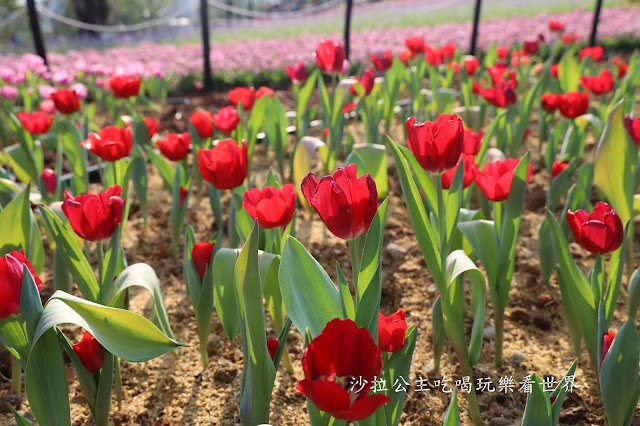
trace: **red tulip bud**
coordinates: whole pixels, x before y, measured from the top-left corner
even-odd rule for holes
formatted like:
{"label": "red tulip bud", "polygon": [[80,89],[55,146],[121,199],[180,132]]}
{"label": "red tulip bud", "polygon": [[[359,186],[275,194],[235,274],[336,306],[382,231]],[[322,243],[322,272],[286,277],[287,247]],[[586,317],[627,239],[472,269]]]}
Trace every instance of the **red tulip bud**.
{"label": "red tulip bud", "polygon": [[274,338],[272,339],[268,339],[267,342],[267,346],[269,354],[272,360],[274,360],[278,347],[278,339]]}
{"label": "red tulip bud", "polygon": [[87,331],[86,331],[81,341],[74,344],[72,347],[80,359],[85,368],[94,376],[104,365],[104,350],[101,344]]}
{"label": "red tulip bud", "polygon": [[55,193],[57,186],[57,177],[55,171],[49,168],[45,168],[41,175],[47,193],[51,194]]}
{"label": "red tulip bud", "polygon": [[387,317],[379,311],[378,320],[378,336],[379,346],[382,351],[389,352],[396,352],[402,349],[404,345],[407,327],[405,319],[406,314],[404,310],[400,309]]}
{"label": "red tulip bud", "polygon": [[602,349],[602,353],[600,365],[602,365],[606,355],[608,352],[615,338],[616,334],[615,332],[606,332],[603,337]]}
{"label": "red tulip bud", "polygon": [[0,319],[4,319],[17,314],[20,312],[20,302],[23,277],[23,264],[26,265],[33,277],[39,292],[42,288],[42,281],[36,274],[34,268],[24,254],[22,249],[19,251],[13,251],[0,258]]}
{"label": "red tulip bud", "polygon": [[201,279],[204,277],[206,270],[211,260],[215,245],[207,242],[201,242],[195,244],[191,252],[193,263]]}

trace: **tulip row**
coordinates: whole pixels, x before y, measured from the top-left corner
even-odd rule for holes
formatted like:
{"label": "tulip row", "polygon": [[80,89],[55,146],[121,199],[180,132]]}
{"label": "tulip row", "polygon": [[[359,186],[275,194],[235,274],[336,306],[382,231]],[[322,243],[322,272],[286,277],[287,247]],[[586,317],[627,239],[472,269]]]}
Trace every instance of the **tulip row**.
{"label": "tulip row", "polygon": [[[638,333],[633,322],[640,300],[640,275],[629,266],[629,320],[620,330],[621,340],[609,331],[622,285],[625,256],[632,260],[634,201],[640,173],[636,173],[638,124],[629,114],[640,69],[638,61],[602,63],[603,51],[567,49],[557,65],[536,56],[544,42],[539,38],[511,48],[491,47],[483,59],[461,56],[452,44],[433,49],[420,37],[410,37],[399,59],[387,52],[370,58],[374,67],[356,77],[344,78],[348,68],[341,44],[330,40],[320,43],[314,53],[318,70],[309,73],[301,63],[287,69],[295,88],[296,114],[288,114],[271,89],[236,88],[229,93],[230,105],[217,112],[195,111],[189,119],[189,133],[158,135],[159,123],[134,110],[142,89],[140,77],[112,78],[106,106],[116,125],[96,129],[89,104],[82,106],[75,91],[60,89],[50,95],[57,115],[30,111],[29,97],[22,98],[19,112],[8,110],[1,120],[18,144],[4,150],[3,158],[18,182],[0,180],[3,207],[0,228],[9,238],[0,247],[0,277],[9,297],[0,326],[0,339],[25,371],[27,396],[36,419],[45,424],[70,424],[60,345],[71,359],[97,425],[107,423],[113,382],[120,375],[119,360],[143,361],[180,347],[172,335],[158,279],[149,265],[128,265],[119,239],[129,214],[129,182],[146,220],[148,163],[152,163],[171,194],[170,224],[174,259],[183,243],[183,276],[196,318],[202,366],[208,366],[207,341],[214,308],[230,340],[241,335],[245,364],[242,376],[240,419],[243,424],[268,423],[270,401],[279,363],[294,371],[286,343],[292,324],[306,340],[302,363],[304,377],[296,387],[307,399],[311,424],[352,421],[375,424],[399,424],[405,394],[371,390],[379,377],[390,383],[408,374],[417,338],[417,326],[409,327],[402,309],[387,317],[381,311],[383,233],[388,205],[387,148],[392,157],[412,225],[430,277],[439,289],[431,310],[435,374],[448,338],[465,376],[473,377],[472,367],[481,360],[488,286],[495,330],[494,364],[501,366],[505,313],[516,263],[518,234],[534,160],[530,153],[522,154],[532,116],[537,108],[540,140],[547,143],[540,163],[553,174],[547,199],[548,214],[540,228],[541,268],[545,282],[556,272],[576,357],[584,340],[595,371],[599,374],[604,406],[611,424],[630,424],[638,399]],[[347,242],[351,261],[350,281],[337,263],[337,284],[296,238],[296,202],[316,213],[332,234]],[[549,399],[536,376],[534,390],[528,399],[523,424],[557,424],[564,395],[558,388]],[[200,243],[187,218],[190,194],[201,197],[206,187],[217,232]],[[259,149],[256,135],[264,131],[263,155],[272,147],[276,166],[260,189],[249,174]],[[45,259],[40,225],[54,251],[53,296],[43,308],[38,296]],[[154,301],[153,323],[128,310],[128,288],[135,285],[149,289]],[[573,261],[567,238],[572,234],[580,246],[596,255],[592,269],[586,276]],[[383,136],[398,115],[403,121],[407,148]],[[344,133],[348,117],[361,119],[367,136],[362,144]],[[88,333],[74,346],[57,326],[62,323],[80,324]],[[89,194],[89,160],[98,164],[104,192]],[[588,129],[600,137],[593,165],[583,161]],[[467,396],[472,422],[483,424],[474,389]],[[590,206],[592,181],[608,201]],[[315,138],[309,122],[320,117],[327,132]],[[288,126],[295,125],[297,144],[288,156]],[[51,371],[45,371],[37,360],[58,353]],[[44,168],[45,150],[55,152],[55,171]],[[97,258],[97,278],[79,243]],[[63,159],[68,161],[74,178],[62,183]],[[557,35],[547,48],[553,50],[563,28],[556,22],[549,26]],[[602,98],[598,108],[590,105],[588,92],[578,92],[581,87]],[[309,108],[311,93],[317,88],[320,108]],[[565,205],[559,224],[553,212],[564,197]],[[39,197],[37,216],[30,210],[29,199]],[[455,422],[456,398],[445,416]],[[321,161],[324,178],[310,172]],[[74,281],[84,299],[70,295]],[[405,107],[397,105],[405,92],[411,99]],[[35,386],[45,381],[55,383],[51,389]],[[121,107],[133,115],[118,118]],[[472,318],[470,334],[464,317]]]}

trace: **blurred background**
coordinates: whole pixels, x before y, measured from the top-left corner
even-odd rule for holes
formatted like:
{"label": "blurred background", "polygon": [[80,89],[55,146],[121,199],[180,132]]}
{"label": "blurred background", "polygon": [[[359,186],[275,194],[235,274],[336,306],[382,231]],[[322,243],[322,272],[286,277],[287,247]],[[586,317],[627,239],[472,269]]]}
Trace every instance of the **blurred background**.
{"label": "blurred background", "polygon": [[[169,42],[173,43],[200,42],[199,0],[35,0],[43,34],[48,50],[88,47],[100,48],[140,42]],[[271,39],[299,36],[305,34],[340,35],[344,24],[345,0],[208,0],[211,37],[212,41]],[[354,0],[352,27],[354,33],[371,29],[434,26],[439,24],[468,22],[472,20],[475,0]],[[592,11],[596,2],[584,0],[483,0],[482,5],[481,22],[494,19],[574,12],[578,10]],[[9,51],[18,52],[33,50],[25,0],[0,0],[0,51],[4,53]],[[628,6],[639,2],[627,0],[607,0],[602,2],[604,9]]]}

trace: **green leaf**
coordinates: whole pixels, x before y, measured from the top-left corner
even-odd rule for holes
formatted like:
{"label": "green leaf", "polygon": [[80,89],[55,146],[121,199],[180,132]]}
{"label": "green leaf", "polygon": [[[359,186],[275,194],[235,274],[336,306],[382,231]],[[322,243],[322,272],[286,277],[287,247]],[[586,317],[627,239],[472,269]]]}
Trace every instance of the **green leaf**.
{"label": "green leaf", "polygon": [[106,304],[111,305],[115,302],[120,294],[130,287],[138,286],[146,289],[152,294],[153,308],[153,321],[166,336],[173,338],[173,334],[171,330],[167,312],[164,303],[164,299],[158,278],[152,267],[143,263],[138,263],[129,266],[111,283],[105,283],[102,289],[102,299]]}
{"label": "green leaf", "polygon": [[54,238],[57,246],[56,250],[60,250],[68,260],[68,264],[69,270],[74,278],[83,296],[91,301],[97,301],[99,296],[100,290],[96,278],[90,265],[76,241],[57,215],[50,210],[47,206],[40,205],[40,211],[43,221],[49,232]]}
{"label": "green leaf", "polygon": [[426,202],[428,207],[431,212],[437,212],[437,198],[436,185],[433,177],[422,168],[413,154],[407,147],[398,146],[408,164],[414,176],[415,182],[421,191],[420,196]]}
{"label": "green leaf", "polygon": [[[393,385],[400,377],[405,378],[409,381],[411,363],[417,339],[417,328],[413,326],[406,331],[405,343],[401,350],[391,354],[388,361],[385,366],[385,378],[389,386]],[[395,426],[399,424],[400,419],[406,397],[406,392],[395,392],[388,391],[387,394],[391,399],[388,403],[384,405],[384,409],[388,426]]]}
{"label": "green leaf", "polygon": [[474,252],[482,262],[485,268],[489,282],[494,284],[497,280],[498,270],[498,263],[495,261],[498,257],[498,245],[494,221],[482,220],[472,220],[474,221],[460,222],[457,227],[471,246]]}
{"label": "green leaf", "polygon": [[246,379],[243,389],[240,411],[240,417],[243,424],[255,424],[268,423],[270,398],[275,378],[275,368],[267,350],[265,317],[264,313],[262,285],[260,277],[258,257],[259,227],[256,219],[252,233],[241,251],[235,266],[236,296],[241,302],[241,315],[244,321],[243,346],[246,355],[243,375]]}
{"label": "green leaf", "polygon": [[[603,133],[598,144],[594,166],[594,182],[610,202],[624,224],[633,216],[634,170],[638,155],[638,151],[635,145],[631,142],[623,123],[622,101],[615,106],[606,121]],[[617,166],[612,167],[613,163]]]}
{"label": "green leaf", "polygon": [[[45,327],[34,337],[25,372],[25,385],[27,397],[32,411],[39,423],[43,425],[58,425],[62,426],[71,424],[66,373],[63,360],[55,330],[50,327]],[[44,312],[43,317],[42,323],[47,312]]]}
{"label": "green leaf", "polygon": [[32,426],[32,423],[15,410],[15,409],[11,404],[7,404],[9,407],[13,415],[16,422],[17,426]]}
{"label": "green leaf", "polygon": [[122,359],[133,362],[146,361],[178,348],[184,345],[164,335],[158,328],[145,318],[135,313],[125,310],[104,306],[58,291],[49,300],[44,309],[33,339],[32,350],[38,345],[38,339],[50,329],[60,324],[75,324],[87,330],[110,352]]}
{"label": "green leaf", "polygon": [[0,256],[3,256],[13,251],[17,251],[24,249],[26,258],[29,258],[29,251],[31,236],[31,220],[30,216],[31,212],[29,197],[31,184],[28,184],[25,189],[0,212],[0,235],[2,235],[2,241],[0,244]]}
{"label": "green leaf", "polygon": [[387,136],[387,142],[393,155],[405,199],[409,212],[410,219],[413,227],[421,250],[425,259],[427,266],[440,290],[446,284],[441,282],[442,267],[437,242],[419,193],[414,181],[410,174],[409,169],[402,154],[394,142]]}
{"label": "green leaf", "polygon": [[383,234],[388,206],[388,199],[384,199],[372,221],[368,232],[367,232],[361,261],[357,287],[358,291],[357,298],[358,302],[361,300],[367,289],[371,284],[381,259],[383,242]]}
{"label": "green leaf", "polygon": [[304,330],[308,327],[312,336],[318,335],[325,327],[328,322],[336,318],[344,319],[341,307],[341,300],[340,295],[327,273],[320,265],[294,237],[288,237],[285,243],[279,273],[281,292],[286,309],[292,321],[298,330]]}
{"label": "green leaf", "polygon": [[114,355],[105,350],[104,353],[104,363],[99,375],[99,379],[97,388],[95,410],[95,420],[97,425],[107,425],[108,421],[111,404],[111,397],[113,385],[114,371]]}
{"label": "green leaf", "polygon": [[453,391],[450,404],[443,416],[443,426],[457,426],[460,424],[457,400],[457,390]]}
{"label": "green leaf", "polygon": [[257,136],[259,132],[263,127],[265,123],[266,114],[269,104],[273,101],[270,96],[264,96],[256,100],[251,110],[250,118],[247,123],[247,140],[249,141],[248,150],[248,154],[249,158],[252,158],[253,151],[257,140]]}
{"label": "green leaf", "polygon": [[356,153],[362,160],[364,164],[364,170],[360,173],[369,173],[374,178],[379,198],[383,199],[387,196],[388,190],[388,172],[386,148],[384,145],[376,144],[368,144],[354,144],[352,152]]}
{"label": "green leaf", "polygon": [[235,292],[235,276],[234,267],[238,258],[239,250],[222,248],[218,251],[214,257],[212,266],[213,274],[213,279],[214,301],[217,312],[224,329],[231,341],[241,332],[241,319]]}
{"label": "green leaf", "polygon": [[637,328],[633,319],[629,319],[620,329],[616,335],[609,350],[605,356],[600,369],[600,386],[602,399],[607,415],[608,424],[615,425],[629,425],[626,418],[631,406],[636,407],[638,398],[634,400],[639,369],[638,365],[640,361],[639,350],[640,345]]}
{"label": "green leaf", "polygon": [[629,280],[628,287],[628,300],[627,313],[630,318],[636,318],[638,310],[640,306],[640,267],[638,267],[632,274]]}
{"label": "green leaf", "polygon": [[121,250],[120,243],[120,239],[122,226],[120,224],[111,239],[107,251],[104,257],[102,275],[100,280],[102,289],[101,292],[101,296],[104,292],[104,288],[110,286],[114,278],[117,274],[117,271],[119,264]]}
{"label": "green leaf", "polygon": [[474,319],[468,351],[468,356],[471,367],[478,362],[481,356],[486,306],[486,279],[483,273],[477,268],[472,260],[461,250],[456,250],[447,256],[447,279],[448,287],[442,298],[442,306],[445,329],[454,347],[458,353],[464,353],[467,349],[466,344],[462,298],[463,296],[460,282],[464,273],[471,282],[472,286],[472,293],[471,306]]}
{"label": "green leaf", "polygon": [[23,264],[23,275],[21,292],[20,297],[20,313],[25,322],[25,328],[29,344],[31,344],[38,323],[43,310],[39,292],[36,284],[26,264]]}
{"label": "green leaf", "polygon": [[[136,146],[135,153],[133,160],[131,176],[143,219],[146,224],[147,216],[147,201],[148,179],[146,163],[144,155],[144,151],[141,146]],[[148,142],[148,130],[142,121],[144,128],[143,130]]]}
{"label": "green leaf", "polygon": [[540,265],[542,280],[545,285],[549,285],[549,281],[557,263],[555,255],[550,227],[546,219],[541,222],[539,230],[539,251]]}
{"label": "green leaf", "polygon": [[575,372],[577,365],[577,360],[575,360],[565,375],[556,388],[551,394],[557,398],[551,406],[552,412],[552,425],[556,425],[558,424],[563,402],[569,390],[567,386],[571,377],[575,377]]}
{"label": "green leaf", "polygon": [[337,276],[338,280],[339,292],[342,304],[342,314],[344,318],[355,320],[356,315],[354,302],[350,291],[349,286],[345,277],[339,262],[336,262]]}
{"label": "green leaf", "polygon": [[534,426],[553,425],[552,420],[552,413],[550,399],[549,397],[543,389],[542,380],[535,374],[529,379],[533,381],[531,385],[531,392],[527,394],[527,398],[524,415],[522,422],[522,426]]}
{"label": "green leaf", "polygon": [[64,120],[58,123],[61,126],[63,150],[65,156],[70,163],[72,174],[72,187],[75,194],[85,193],[88,189],[87,185],[88,181],[87,162],[88,151],[80,146],[81,137],[74,125],[71,121]]}
{"label": "green leaf", "polygon": [[173,185],[174,177],[174,173],[175,173],[173,168],[167,159],[161,155],[156,153],[153,149],[146,149],[145,151],[150,161],[154,164],[165,184],[167,188],[171,189]]}
{"label": "green leaf", "polygon": [[566,92],[579,90],[580,84],[580,72],[575,53],[573,49],[568,49],[562,57],[559,64],[558,79],[562,92],[566,93]]}

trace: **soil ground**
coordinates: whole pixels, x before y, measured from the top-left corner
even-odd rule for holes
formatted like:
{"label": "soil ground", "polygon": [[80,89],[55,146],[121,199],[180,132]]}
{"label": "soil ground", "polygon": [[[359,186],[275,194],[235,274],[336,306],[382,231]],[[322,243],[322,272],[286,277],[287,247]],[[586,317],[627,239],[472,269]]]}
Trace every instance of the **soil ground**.
{"label": "soil ground", "polygon": [[[191,345],[181,350],[178,358],[171,354],[143,363],[122,363],[124,398],[121,406],[114,404],[112,419],[115,425],[239,425],[240,386],[243,357],[240,339],[229,341],[217,316],[213,315],[208,345],[210,364],[203,372],[200,361],[195,318],[182,277],[182,260],[173,261],[167,232],[157,232],[169,228],[170,194],[153,168],[149,167],[149,209],[148,226],[144,228],[137,202],[133,203],[123,242],[129,264],[145,261],[154,268],[164,288],[166,307],[176,339]],[[497,390],[479,394],[480,407],[485,424],[498,425],[520,424],[527,395],[518,391],[525,376],[535,373],[542,377],[553,376],[559,381],[575,358],[564,315],[559,287],[553,277],[549,286],[542,284],[538,256],[538,227],[544,216],[545,197],[550,177],[542,167],[538,152],[537,126],[532,124],[527,146],[532,153],[534,172],[528,191],[519,237],[515,272],[507,306],[503,365],[498,369],[493,368],[493,343],[487,330],[481,361],[473,369],[474,378],[490,378]],[[384,236],[382,310],[386,315],[402,307],[407,313],[407,322],[419,328],[409,381],[415,386],[409,391],[401,422],[407,425],[440,425],[451,395],[433,387],[436,381],[447,378],[450,388],[460,377],[459,365],[450,344],[445,348],[439,377],[433,374],[433,347],[431,341],[431,312],[436,290],[414,236],[392,159],[389,157],[389,209]],[[305,398],[294,388],[303,375],[300,362],[304,340],[293,326],[287,341],[295,369],[294,375],[289,375],[282,365],[278,371],[271,406],[271,425],[308,425]],[[565,400],[560,420],[563,425],[601,425],[605,423],[597,378],[591,368],[586,351],[581,351],[575,376],[576,387]],[[348,276],[350,269],[347,245],[327,231],[317,214],[299,209],[296,236],[336,281],[335,261],[339,261]],[[216,109],[227,104],[226,92],[203,96],[190,96],[191,103],[169,105],[163,109],[161,132],[186,131],[187,118],[194,108]],[[195,196],[190,197],[188,221],[192,223],[200,241],[210,238],[216,228],[205,192],[197,205]],[[69,391],[74,425],[89,425],[93,422],[73,370],[69,368]],[[0,424],[8,424],[11,418],[4,402],[9,402],[23,412],[28,410],[28,401],[8,395],[9,381],[3,379],[0,385]],[[132,291],[131,310],[151,316],[151,300],[148,293]],[[625,274],[612,329],[618,329],[625,319],[628,275]],[[258,181],[264,177],[273,160],[258,148],[252,171]],[[573,242],[570,250],[585,271],[594,259]],[[513,392],[498,392],[498,382],[502,376],[512,376],[516,382]],[[43,298],[51,294],[51,269],[46,269],[42,276],[44,283]],[[471,424],[463,393],[459,400],[462,424]],[[428,378],[431,390],[425,393],[414,390],[418,377]],[[0,372],[5,378],[11,375],[6,350],[0,360]],[[363,137],[362,125],[352,122],[346,131],[357,139]],[[278,91],[277,95],[289,110],[293,107],[290,91]],[[394,140],[402,141],[400,122],[391,131]],[[588,140],[587,156],[593,157],[595,139],[591,135]],[[493,311],[489,300],[486,327],[491,328]],[[80,339],[81,329],[65,328],[69,335]]]}

